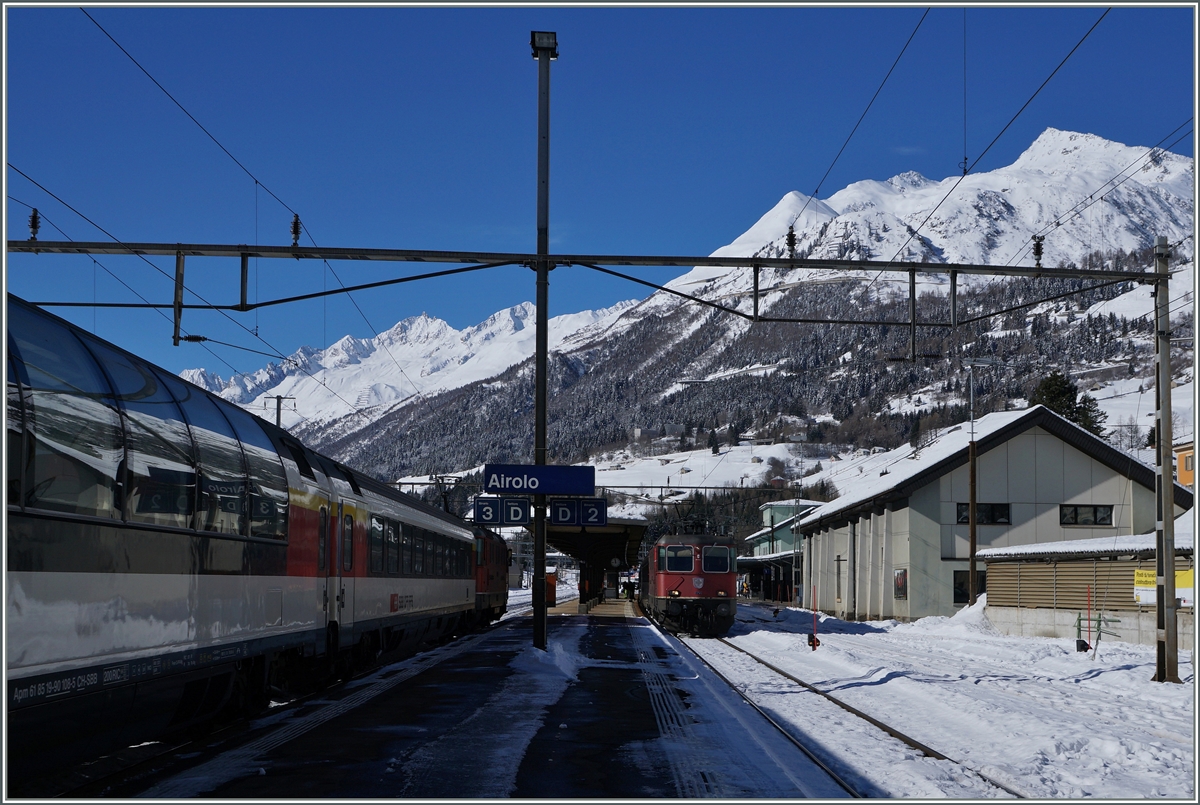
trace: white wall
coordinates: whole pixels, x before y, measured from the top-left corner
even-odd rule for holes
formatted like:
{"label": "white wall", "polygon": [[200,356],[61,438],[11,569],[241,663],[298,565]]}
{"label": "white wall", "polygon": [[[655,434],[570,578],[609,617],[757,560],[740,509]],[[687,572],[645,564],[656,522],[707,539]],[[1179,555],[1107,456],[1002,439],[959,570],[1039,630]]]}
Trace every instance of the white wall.
{"label": "white wall", "polygon": [[[817,583],[817,607],[840,617],[858,619],[885,617],[907,620],[934,615],[951,615],[961,606],[953,601],[953,574],[969,568],[969,526],[957,523],[957,504],[969,502],[969,468],[965,464],[911,494],[906,509],[862,516],[855,523],[855,549],[851,552],[849,524],[814,535],[811,568],[805,547],[805,602],[810,601],[813,582]],[[1154,530],[1154,493],[1037,426],[977,456],[977,502],[1010,504],[1011,525],[977,525],[977,549],[1141,533]],[[1113,505],[1113,526],[1107,527],[1060,525],[1059,504]],[[894,570],[908,569],[908,600],[894,600]],[[848,561],[837,563],[838,554],[847,561],[853,553],[857,560],[852,573]],[[842,599],[837,601],[837,582],[841,575]],[[854,596],[849,589],[851,578],[856,584]],[[853,599],[857,611],[849,608]]]}

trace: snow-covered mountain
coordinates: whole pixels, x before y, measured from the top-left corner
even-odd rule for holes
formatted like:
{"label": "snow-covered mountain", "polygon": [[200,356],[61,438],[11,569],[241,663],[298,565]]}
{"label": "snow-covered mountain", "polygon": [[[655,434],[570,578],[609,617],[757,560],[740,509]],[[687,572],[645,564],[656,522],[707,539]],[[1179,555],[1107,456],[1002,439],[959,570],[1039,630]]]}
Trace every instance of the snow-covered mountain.
{"label": "snow-covered mountain", "polygon": [[[1043,266],[1069,265],[1092,252],[1132,252],[1152,245],[1154,235],[1165,235],[1172,243],[1191,233],[1194,219],[1194,160],[1157,149],[1127,146],[1092,135],[1049,128],[1012,165],[985,173],[932,180],[911,171],[884,181],[866,180],[849,185],[823,201],[792,191],[731,244],[715,251],[712,256],[787,256],[787,228],[794,225],[797,257],[817,259],[883,260],[1011,266],[1034,266],[1031,235],[1044,234]],[[746,271],[700,267],[667,284],[679,290],[711,298],[750,289]],[[763,274],[763,288],[770,287],[768,280],[791,283],[847,277],[863,279],[863,273],[801,270]],[[962,285],[989,282],[993,278],[964,275]],[[1192,255],[1195,245],[1189,240],[1180,245],[1180,254]],[[946,281],[944,277],[923,275],[926,286]],[[749,310],[750,300],[743,300],[741,309]]]}
{"label": "snow-covered mountain", "polygon": [[[374,417],[417,396],[435,394],[494,376],[534,354],[535,330],[535,306],[528,302],[497,312],[479,324],[459,331],[440,319],[423,314],[405,319],[372,340],[346,336],[324,350],[303,347],[281,363],[272,362],[258,371],[226,379],[202,369],[185,370],[180,376],[252,411],[273,415],[276,395],[295,398],[294,410],[283,409],[281,422],[287,428],[307,419],[309,425],[335,420],[358,411]],[[552,350],[577,333],[605,326],[636,302],[626,301],[609,308],[554,317],[549,320],[549,345]]]}
{"label": "snow-covered mountain", "polygon": [[[1175,245],[1176,257],[1192,257],[1194,160],[1156,149],[1121,145],[1093,135],[1048,129],[1011,165],[986,173],[932,180],[910,171],[885,181],[861,180],[822,200],[791,191],[735,241],[713,253],[717,257],[786,256],[788,228],[795,228],[797,256],[817,259],[886,260],[1032,266],[1031,234],[1045,234],[1043,266],[1095,264],[1096,259],[1129,260],[1163,234]],[[378,444],[363,452],[355,444],[377,439],[385,423],[405,419],[413,440],[425,415],[413,401],[499,377],[509,386],[508,412],[525,403],[528,368],[518,366],[534,354],[533,306],[525,302],[461,332],[426,314],[405,320],[373,339],[344,338],[323,351],[304,347],[285,361],[227,381],[200,368],[181,375],[261,414],[268,394],[294,397],[299,414],[284,412],[284,426],[300,426],[307,438],[343,451],[342,460],[380,454]],[[627,424],[648,425],[654,405],[670,405],[688,378],[735,384],[773,373],[789,350],[780,347],[777,332],[658,291],[645,299],[551,319],[550,347],[561,355],[559,389],[572,407],[571,421],[599,417],[596,431],[614,439]],[[907,281],[895,285],[861,272],[762,270],[760,311],[796,315],[797,305],[822,318],[843,305],[888,304],[893,291],[907,295]],[[748,269],[698,267],[667,283],[670,288],[749,312],[752,275]],[[815,407],[848,372],[836,367],[852,358],[842,345],[825,383],[800,404]],[[837,340],[828,336],[811,341],[795,366],[828,366],[829,357],[820,354]],[[920,275],[921,291],[942,291],[940,275]],[[962,291],[992,283],[993,277],[964,277]],[[1084,309],[1063,312],[1055,321],[1068,325]],[[1012,333],[1035,336],[1027,324],[1025,331],[996,329],[996,339]],[[614,385],[626,387],[604,403],[597,401]],[[711,410],[726,411],[747,401],[739,399]],[[1030,312],[1058,317],[1059,307]],[[705,392],[718,402],[722,395],[712,386]],[[502,449],[518,450],[513,434]],[[585,438],[571,449],[587,449]]]}

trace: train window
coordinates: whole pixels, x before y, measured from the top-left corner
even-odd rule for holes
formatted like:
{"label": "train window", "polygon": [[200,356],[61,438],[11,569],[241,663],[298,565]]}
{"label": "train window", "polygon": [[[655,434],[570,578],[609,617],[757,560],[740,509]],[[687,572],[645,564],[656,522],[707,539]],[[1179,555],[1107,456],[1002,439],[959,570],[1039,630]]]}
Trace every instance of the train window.
{"label": "train window", "polygon": [[436,575],[447,575],[445,547],[439,540],[435,545],[435,563]]}
{"label": "train window", "polygon": [[729,547],[725,546],[704,546],[702,549],[702,570],[706,573],[726,573],[730,571]]}
{"label": "train window", "polygon": [[24,440],[24,425],[21,398],[22,388],[14,367],[11,345],[10,354],[7,364],[7,395],[6,418],[7,433],[5,474],[7,491],[7,505],[21,506],[21,484],[23,464]]}
{"label": "train window", "polygon": [[345,571],[352,571],[353,565],[354,520],[353,515],[347,514],[343,519],[341,534],[342,556],[342,569]]}
{"label": "train window", "polygon": [[10,301],[7,306],[9,332],[24,367],[29,390],[25,403],[25,432],[33,443],[25,451],[24,490],[26,506],[114,519],[119,518],[118,471],[123,455],[123,436],[119,415],[107,381],[94,359],[67,327],[24,306]]}
{"label": "train window", "polygon": [[401,525],[402,570],[403,574],[408,575],[414,573],[413,560],[414,554],[413,550],[414,536],[414,530],[412,526],[406,523]]}
{"label": "train window", "polygon": [[369,570],[374,573],[382,573],[384,568],[384,524],[382,518],[372,515],[369,519],[370,524],[369,537]]}
{"label": "train window", "polygon": [[215,401],[202,392],[189,390],[186,397],[180,400],[184,414],[190,424],[200,464],[199,495],[196,527],[200,530],[229,534],[243,534],[246,491],[246,476],[243,451],[232,427]]}
{"label": "train window", "polygon": [[399,524],[392,520],[385,520],[385,547],[387,571],[388,574],[395,575],[399,572],[400,558]]}
{"label": "train window", "polygon": [[250,535],[283,539],[287,537],[288,484],[281,460],[273,444],[255,416],[235,406],[227,408],[227,414],[242,445],[248,471],[249,495]]}
{"label": "train window", "polygon": [[319,511],[318,534],[318,569],[324,571],[326,568],[327,558],[329,523],[329,512],[326,506],[321,506]]}
{"label": "train window", "polygon": [[175,399],[151,367],[124,354],[97,340],[82,335],[84,342],[106,370],[125,416],[126,456],[126,471],[120,481],[126,483],[124,509],[128,520],[182,528],[191,527],[196,495],[196,477],[192,438]]}
{"label": "train window", "polygon": [[424,574],[424,554],[425,544],[423,531],[418,530],[414,537],[413,558],[413,573],[419,575]]}
{"label": "train window", "polygon": [[482,537],[476,537],[475,541],[476,565],[482,567],[485,563],[485,557],[486,543]]}
{"label": "train window", "polygon": [[670,572],[692,572],[694,567],[693,552],[692,546],[686,545],[665,545],[666,564],[665,571]]}

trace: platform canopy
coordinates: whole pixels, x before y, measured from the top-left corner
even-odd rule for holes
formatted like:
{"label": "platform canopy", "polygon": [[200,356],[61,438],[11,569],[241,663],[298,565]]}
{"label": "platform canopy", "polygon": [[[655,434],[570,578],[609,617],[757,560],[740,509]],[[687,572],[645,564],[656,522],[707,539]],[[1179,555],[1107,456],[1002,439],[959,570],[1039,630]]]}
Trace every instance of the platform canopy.
{"label": "platform canopy", "polygon": [[628,570],[637,567],[640,545],[649,524],[644,520],[609,518],[607,525],[599,527],[564,526],[547,523],[546,528],[547,543],[557,550],[594,567],[603,567],[609,570]]}

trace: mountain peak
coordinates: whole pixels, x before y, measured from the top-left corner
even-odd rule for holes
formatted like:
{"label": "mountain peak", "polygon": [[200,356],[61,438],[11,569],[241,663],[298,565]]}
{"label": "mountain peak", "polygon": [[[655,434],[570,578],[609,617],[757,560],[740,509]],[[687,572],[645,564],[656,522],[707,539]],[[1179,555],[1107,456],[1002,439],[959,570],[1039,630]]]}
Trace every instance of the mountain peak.
{"label": "mountain peak", "polygon": [[907,171],[887,179],[887,184],[891,185],[902,192],[906,189],[916,189],[925,187],[937,183],[932,180],[915,171]]}
{"label": "mountain peak", "polygon": [[783,236],[791,225],[798,231],[815,228],[836,217],[838,213],[823,201],[796,191],[791,191],[744,233],[730,244],[715,251],[712,256],[749,256]]}

